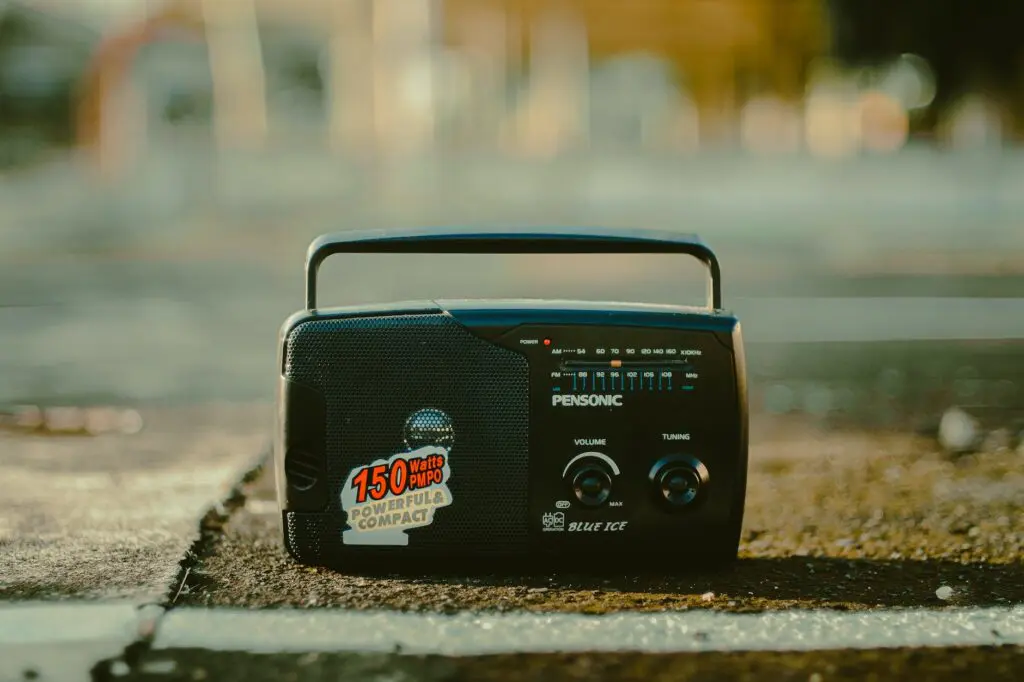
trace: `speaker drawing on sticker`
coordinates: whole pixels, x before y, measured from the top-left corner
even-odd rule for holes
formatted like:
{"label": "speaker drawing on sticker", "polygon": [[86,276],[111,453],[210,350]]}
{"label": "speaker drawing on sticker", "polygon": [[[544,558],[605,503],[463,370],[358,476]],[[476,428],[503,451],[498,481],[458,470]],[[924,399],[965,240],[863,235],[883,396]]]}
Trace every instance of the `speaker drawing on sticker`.
{"label": "speaker drawing on sticker", "polygon": [[408,546],[409,538],[405,531],[432,524],[436,510],[452,504],[452,495],[447,484],[451,474],[449,457],[453,440],[451,421],[441,410],[428,409],[416,412],[407,419],[403,435],[408,450],[351,470],[341,492],[341,505],[347,516],[347,527],[343,533],[343,545]]}

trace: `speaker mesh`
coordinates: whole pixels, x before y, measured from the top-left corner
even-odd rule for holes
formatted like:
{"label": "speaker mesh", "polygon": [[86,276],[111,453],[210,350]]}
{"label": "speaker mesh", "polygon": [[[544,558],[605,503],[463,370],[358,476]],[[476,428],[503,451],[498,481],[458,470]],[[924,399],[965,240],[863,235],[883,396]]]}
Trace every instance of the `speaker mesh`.
{"label": "speaker mesh", "polygon": [[[436,510],[433,525],[406,531],[409,538],[408,552],[472,547],[507,551],[514,545],[524,546],[527,538],[528,452],[528,370],[526,358],[476,337],[445,314],[414,314],[311,321],[299,325],[288,335],[285,377],[318,389],[327,399],[326,449],[331,512],[341,515],[340,490],[351,470],[406,449],[403,439],[407,419],[420,410],[439,410],[450,417],[454,443],[450,456],[452,505]],[[327,542],[341,542],[340,536]]]}

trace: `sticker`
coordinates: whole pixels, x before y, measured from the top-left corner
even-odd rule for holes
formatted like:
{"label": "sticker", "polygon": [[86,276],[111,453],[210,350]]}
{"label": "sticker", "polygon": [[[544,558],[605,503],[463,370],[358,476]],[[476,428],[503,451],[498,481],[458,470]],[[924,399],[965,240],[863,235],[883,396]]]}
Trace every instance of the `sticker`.
{"label": "sticker", "polygon": [[447,485],[450,475],[449,448],[431,445],[409,452],[403,452],[351,471],[341,492],[341,505],[347,516],[347,528],[343,533],[343,545],[378,545],[407,546],[410,540],[404,531],[433,524],[435,510],[452,504],[452,495]]}

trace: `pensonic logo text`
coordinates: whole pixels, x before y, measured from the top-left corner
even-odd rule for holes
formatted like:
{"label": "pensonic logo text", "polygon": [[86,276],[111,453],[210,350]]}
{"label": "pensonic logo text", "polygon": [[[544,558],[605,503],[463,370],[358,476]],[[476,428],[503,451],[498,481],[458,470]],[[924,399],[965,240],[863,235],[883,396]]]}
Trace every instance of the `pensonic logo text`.
{"label": "pensonic logo text", "polygon": [[623,396],[620,394],[609,395],[587,394],[554,394],[552,397],[552,406],[575,407],[621,407]]}

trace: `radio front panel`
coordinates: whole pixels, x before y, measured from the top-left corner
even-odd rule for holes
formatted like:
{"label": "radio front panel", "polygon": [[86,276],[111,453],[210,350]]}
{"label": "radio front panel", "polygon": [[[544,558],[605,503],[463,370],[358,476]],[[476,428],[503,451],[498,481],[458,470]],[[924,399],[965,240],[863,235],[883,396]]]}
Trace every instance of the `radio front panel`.
{"label": "radio front panel", "polygon": [[732,512],[732,494],[747,466],[741,455],[744,414],[737,403],[737,376],[732,353],[715,332],[632,327],[526,325],[503,337],[502,344],[526,354],[530,375],[530,532],[536,541],[553,550],[566,543],[593,543],[595,533],[611,544],[670,538],[671,533],[721,522]]}

